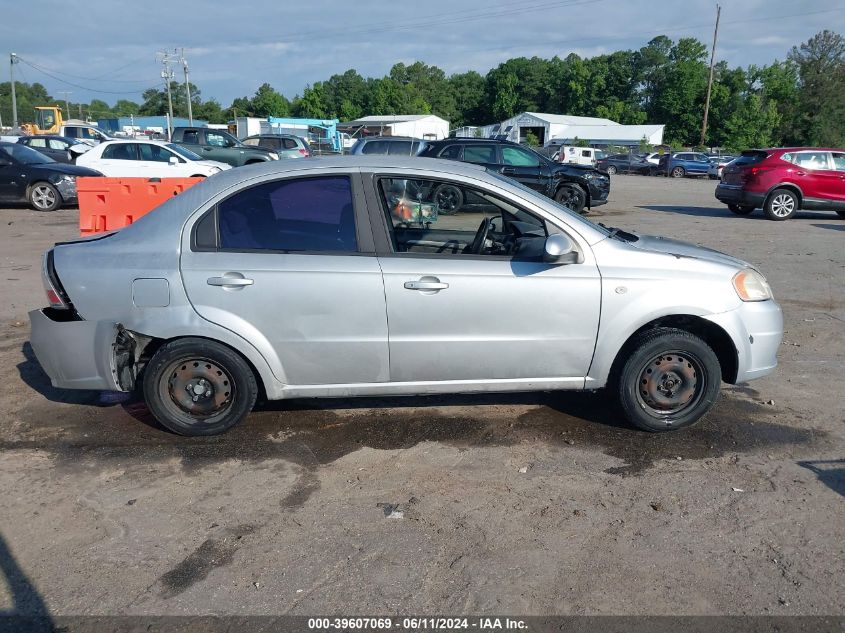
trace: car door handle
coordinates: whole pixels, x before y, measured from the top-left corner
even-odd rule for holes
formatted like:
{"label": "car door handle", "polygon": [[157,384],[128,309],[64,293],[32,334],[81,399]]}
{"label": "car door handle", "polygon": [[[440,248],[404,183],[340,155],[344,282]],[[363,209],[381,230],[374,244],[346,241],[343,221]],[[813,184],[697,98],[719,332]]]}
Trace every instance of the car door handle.
{"label": "car door handle", "polygon": [[423,279],[416,281],[409,281],[404,283],[404,288],[411,290],[432,291],[437,291],[449,288],[449,284],[441,282],[435,278],[431,280]]}
{"label": "car door handle", "polygon": [[806,172],[802,171],[795,171],[796,175],[801,176],[807,175],[806,174]]}
{"label": "car door handle", "polygon": [[254,284],[254,280],[243,277],[240,273],[227,273],[219,277],[211,277],[207,279],[208,285],[229,288],[240,288]]}

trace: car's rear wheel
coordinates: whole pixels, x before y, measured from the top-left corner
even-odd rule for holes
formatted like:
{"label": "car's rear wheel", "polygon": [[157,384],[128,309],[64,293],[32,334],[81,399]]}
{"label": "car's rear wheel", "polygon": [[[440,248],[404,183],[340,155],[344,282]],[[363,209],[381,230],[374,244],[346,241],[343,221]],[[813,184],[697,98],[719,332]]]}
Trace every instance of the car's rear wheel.
{"label": "car's rear wheel", "polygon": [[617,172],[617,168],[613,165],[609,165],[606,170],[609,175],[615,175]]}
{"label": "car's rear wheel", "polygon": [[677,166],[678,167],[674,167],[671,171],[671,176],[674,178],[682,178],[686,175],[686,171],[683,167]]}
{"label": "car's rear wheel", "polygon": [[554,199],[576,213],[583,213],[586,202],[586,195],[583,189],[577,185],[562,185],[556,193]]}
{"label": "car's rear wheel", "polygon": [[57,210],[62,204],[62,200],[61,196],[57,190],[52,184],[45,182],[37,182],[32,185],[28,192],[28,201],[34,210],[47,212]]}
{"label": "car's rear wheel", "polygon": [[745,205],[729,204],[728,206],[729,210],[735,214],[743,216],[748,215],[754,211],[756,207]]}
{"label": "car's rear wheel", "polygon": [[658,328],[644,333],[635,340],[620,372],[616,386],[619,401],[628,420],[636,427],[651,432],[669,431],[692,425],[707,413],[715,403],[720,390],[721,372],[717,356],[703,340],[688,332],[672,328]]}
{"label": "car's rear wheel", "polygon": [[154,417],[164,426],[175,433],[188,436],[205,436],[223,433],[243,420],[251,410],[255,402],[258,390],[255,376],[249,366],[240,355],[222,344],[205,339],[187,338],[172,341],[159,348],[144,371],[143,390],[145,400]]}
{"label": "car's rear wheel", "polygon": [[786,220],[794,216],[799,208],[799,201],[797,195],[788,189],[777,189],[769,195],[764,206],[764,212],[768,219],[778,221]]}
{"label": "car's rear wheel", "polygon": [[457,213],[463,205],[464,200],[462,190],[454,185],[446,184],[442,184],[435,189],[433,196],[434,201],[439,213],[447,215],[452,215]]}

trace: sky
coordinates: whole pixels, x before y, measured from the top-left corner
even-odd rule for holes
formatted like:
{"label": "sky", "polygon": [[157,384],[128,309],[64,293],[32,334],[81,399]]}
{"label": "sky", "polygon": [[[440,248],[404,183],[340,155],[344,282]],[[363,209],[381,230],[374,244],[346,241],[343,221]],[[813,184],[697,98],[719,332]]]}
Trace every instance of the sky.
{"label": "sky", "polygon": [[[483,74],[508,58],[520,56],[563,57],[573,52],[587,57],[622,49],[640,49],[654,36],[696,37],[711,47],[717,0],[429,0],[422,2],[375,0],[334,1],[330,0],[243,0],[239,1],[195,0],[128,2],[121,0],[33,0],[8,4],[1,13],[0,42],[23,60],[15,66],[16,80],[44,83],[51,95],[74,102],[99,98],[111,104],[122,98],[140,102],[143,90],[164,85],[155,52],[184,48],[192,82],[200,88],[203,99],[216,98],[225,108],[237,96],[251,96],[264,81],[291,98],[306,86],[353,67],[365,76],[384,76],[394,63],[421,61],[441,67],[449,74],[475,69]],[[733,66],[762,65],[785,57],[790,49],[825,28],[845,34],[845,0],[723,0],[716,58]],[[176,79],[182,80],[181,66],[176,67]]]}

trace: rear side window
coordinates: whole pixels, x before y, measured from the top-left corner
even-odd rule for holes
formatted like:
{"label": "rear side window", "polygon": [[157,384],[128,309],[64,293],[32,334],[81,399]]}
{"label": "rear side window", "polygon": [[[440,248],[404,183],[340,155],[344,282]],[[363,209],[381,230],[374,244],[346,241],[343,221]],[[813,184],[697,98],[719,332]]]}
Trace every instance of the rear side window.
{"label": "rear side window", "polygon": [[388,155],[404,155],[406,156],[415,155],[417,147],[409,141],[398,141],[389,143],[389,148]]}
{"label": "rear side window", "polygon": [[284,149],[295,149],[297,148],[297,144],[295,140],[293,139],[288,138],[284,138],[282,139],[281,139]]}
{"label": "rear side window", "polygon": [[450,145],[443,150],[439,155],[440,158],[456,160],[461,160],[461,145]]}
{"label": "rear side window", "polygon": [[464,148],[464,161],[473,163],[488,164],[496,164],[495,147],[487,145],[488,146],[476,145],[471,145]]}
{"label": "rear side window", "polygon": [[182,142],[189,144],[199,144],[199,136],[198,131],[194,130],[185,130],[183,133]]}
{"label": "rear side window", "polygon": [[123,160],[138,160],[137,155],[136,144],[130,143],[118,143],[107,146],[103,151],[102,159]]}
{"label": "rear side window", "polygon": [[813,170],[822,170],[829,169],[828,160],[828,153],[823,151],[801,151],[793,154],[792,162],[801,168]]}
{"label": "rear side window", "polygon": [[767,157],[767,153],[762,151],[749,150],[744,152],[733,162],[734,166],[745,166],[757,164]]}
{"label": "rear side window", "polygon": [[385,141],[373,141],[365,143],[362,149],[362,154],[387,154],[389,149],[389,143]]}
{"label": "rear side window", "polygon": [[311,178],[291,179],[261,184],[242,191],[221,202],[218,206],[220,245],[222,249],[296,252],[301,251],[326,251],[357,252],[357,243],[350,180],[344,176],[321,176]]}

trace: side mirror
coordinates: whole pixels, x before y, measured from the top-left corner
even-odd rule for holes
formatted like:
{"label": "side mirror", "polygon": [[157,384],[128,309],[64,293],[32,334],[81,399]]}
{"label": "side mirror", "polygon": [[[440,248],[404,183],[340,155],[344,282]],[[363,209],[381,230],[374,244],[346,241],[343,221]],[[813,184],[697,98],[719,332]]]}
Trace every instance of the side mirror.
{"label": "side mirror", "polygon": [[552,234],[547,237],[544,246],[543,262],[550,264],[572,264],[579,263],[580,259],[580,254],[572,240],[567,236],[563,234]]}
{"label": "side mirror", "polygon": [[176,165],[179,163],[179,159],[177,157],[173,156],[171,156],[168,161],[169,164],[172,165]]}

